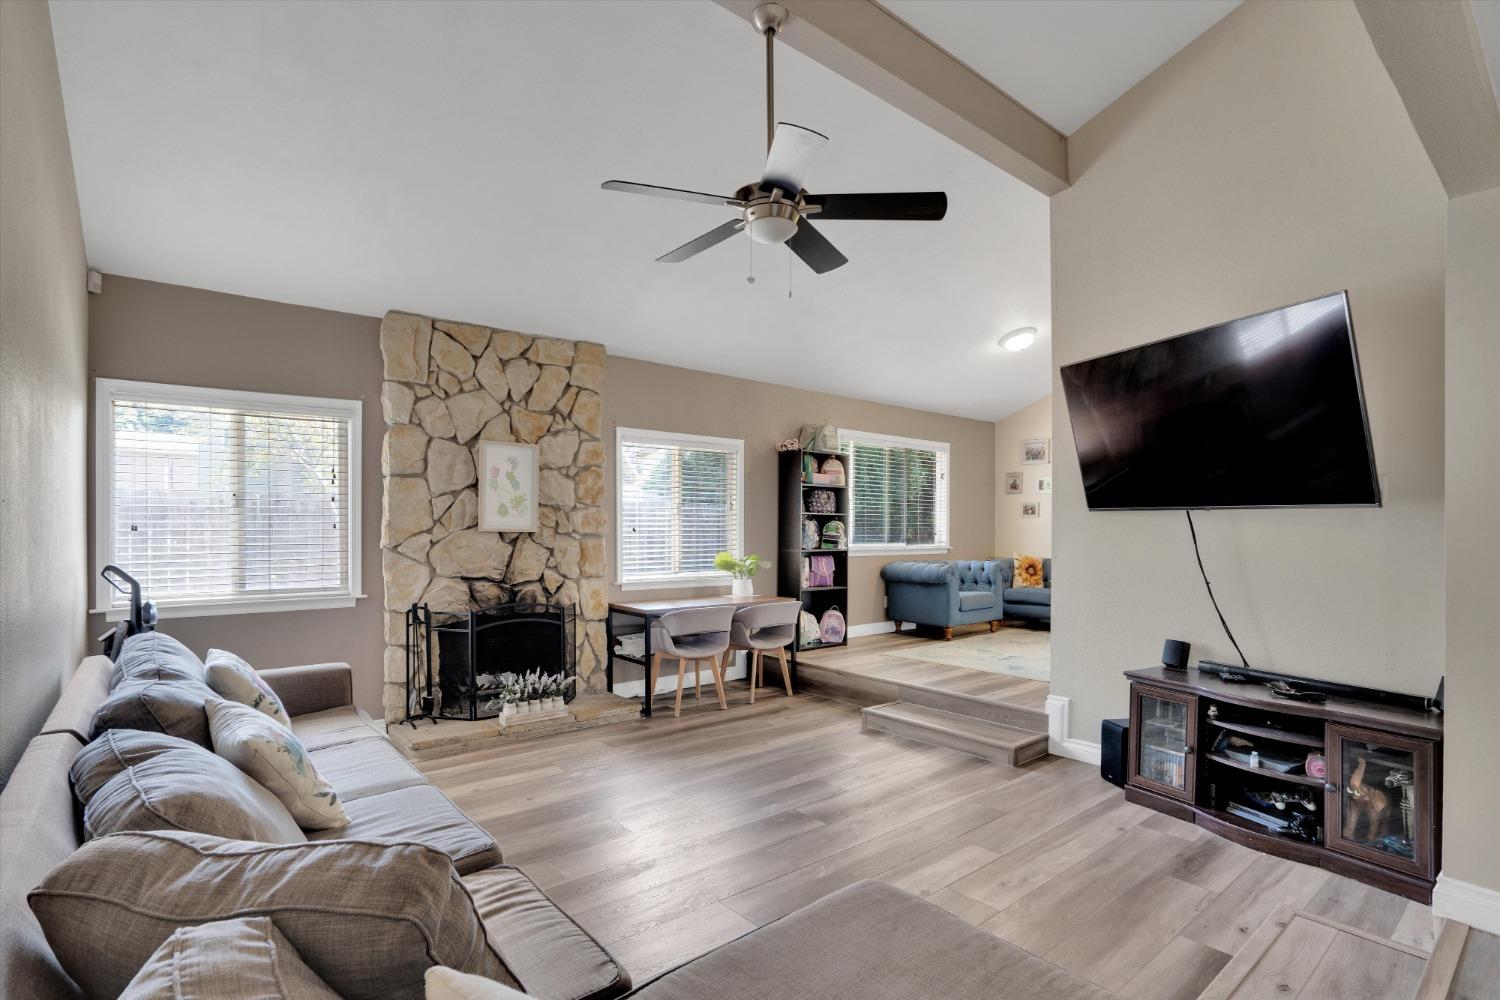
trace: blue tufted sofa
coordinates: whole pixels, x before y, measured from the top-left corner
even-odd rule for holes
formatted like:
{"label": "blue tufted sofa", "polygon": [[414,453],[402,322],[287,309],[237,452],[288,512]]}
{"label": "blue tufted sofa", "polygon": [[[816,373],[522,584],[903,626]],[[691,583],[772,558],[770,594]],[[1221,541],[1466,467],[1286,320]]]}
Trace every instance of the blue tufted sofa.
{"label": "blue tufted sofa", "polygon": [[896,623],[897,630],[906,622],[943,628],[945,639],[951,639],[953,627],[989,621],[992,632],[1004,614],[1003,591],[1010,578],[1008,566],[1003,577],[1000,572],[1001,563],[995,560],[973,561],[961,560],[944,562],[924,561],[906,561],[887,564],[882,570],[887,596],[887,613]]}
{"label": "blue tufted sofa", "polygon": [[997,557],[992,561],[1002,582],[1001,594],[1003,603],[1004,617],[1011,619],[1024,619],[1050,626],[1051,558],[1043,559],[1043,588],[1013,588],[1012,583],[1014,561],[1012,557]]}

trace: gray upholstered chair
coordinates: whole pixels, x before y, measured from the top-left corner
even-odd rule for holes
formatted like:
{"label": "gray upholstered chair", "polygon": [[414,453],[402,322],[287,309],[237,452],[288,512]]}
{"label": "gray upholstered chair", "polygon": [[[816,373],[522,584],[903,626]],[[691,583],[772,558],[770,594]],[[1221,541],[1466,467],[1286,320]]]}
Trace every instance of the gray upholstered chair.
{"label": "gray upholstered chair", "polygon": [[678,663],[677,688],[673,717],[680,716],[686,664],[690,661],[694,663],[697,694],[701,699],[701,666],[704,661],[708,661],[721,708],[727,710],[719,659],[728,648],[734,609],[730,606],[679,610],[665,614],[651,623],[651,643],[653,654],[649,669],[647,697],[654,697],[662,659],[676,659]]}
{"label": "gray upholstered chair", "polygon": [[764,653],[773,650],[779,661],[787,695],[793,696],[790,672],[785,647],[795,639],[801,608],[801,602],[788,600],[745,607],[735,612],[731,625],[729,649],[749,651],[750,702],[754,703],[757,688],[763,683]]}

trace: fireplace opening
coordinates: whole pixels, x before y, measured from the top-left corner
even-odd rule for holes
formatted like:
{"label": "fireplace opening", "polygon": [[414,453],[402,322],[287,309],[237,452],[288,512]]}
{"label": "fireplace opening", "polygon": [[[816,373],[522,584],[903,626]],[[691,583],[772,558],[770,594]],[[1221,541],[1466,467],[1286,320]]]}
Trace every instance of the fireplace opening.
{"label": "fireplace opening", "polygon": [[530,603],[509,603],[463,613],[434,612],[426,605],[413,604],[407,615],[408,721],[418,718],[477,720],[499,717],[507,699],[525,701],[530,694],[559,698],[564,705],[576,697],[575,610],[572,606]]}

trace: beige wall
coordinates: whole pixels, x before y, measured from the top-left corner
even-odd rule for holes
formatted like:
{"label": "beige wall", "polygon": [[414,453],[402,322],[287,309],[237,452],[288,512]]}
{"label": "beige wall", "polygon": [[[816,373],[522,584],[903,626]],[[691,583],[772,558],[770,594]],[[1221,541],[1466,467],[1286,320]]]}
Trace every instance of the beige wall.
{"label": "beige wall", "polygon": [[[997,422],[995,428],[995,555],[1025,554],[1048,557],[1052,555],[1053,494],[1041,494],[1038,490],[1038,477],[1053,475],[1053,463],[1028,465],[1021,462],[1023,441],[1036,438],[1052,438],[1052,399],[1050,395]],[[1007,494],[1005,481],[1007,472],[1020,472],[1022,481],[1021,494]],[[1039,502],[1039,515],[1034,518],[1022,518],[1022,501]]]}
{"label": "beige wall", "polygon": [[[745,549],[777,560],[777,461],[774,444],[796,434],[803,423],[824,421],[863,431],[947,442],[951,445],[950,522],[951,552],[929,558],[979,558],[990,555],[994,540],[994,425],[988,422],[947,416],[612,356],[608,360],[605,400],[606,510],[614,520],[616,429],[622,427],[737,438],[745,441]],[[850,607],[844,609],[850,626],[886,620],[879,568],[901,556],[850,557]],[[640,598],[727,593],[727,586],[697,590],[631,591],[629,597]],[[767,570],[755,578],[756,593],[776,593],[775,570]],[[611,531],[609,563],[612,581],[618,564]],[[639,676],[622,672],[617,679]],[[622,592],[612,583],[612,596]]]}
{"label": "beige wall", "polygon": [[1500,188],[1451,200],[1448,206],[1446,310],[1446,501],[1447,597],[1446,624],[1447,684],[1443,874],[1500,892],[1500,851],[1496,848],[1495,831],[1500,828],[1500,785],[1494,774],[1500,701],[1500,533],[1495,514],[1500,492],[1500,313]]}
{"label": "beige wall", "polygon": [[0,781],[7,777],[28,740],[40,727],[66,680],[84,653],[85,584],[84,517],[87,309],[85,252],[48,8],[38,0],[0,3],[0,263],[0,524]]}
{"label": "beige wall", "polygon": [[[108,275],[101,295],[92,296],[89,314],[89,368],[93,376],[220,388],[363,400],[361,519],[363,591],[367,594],[354,608],[171,619],[164,614],[162,628],[202,655],[211,646],[230,649],[258,666],[345,660],[354,667],[356,702],[377,717],[381,714],[382,632],[379,534],[381,506],[380,447],[385,428],[380,405],[382,373],[378,319]],[[93,496],[91,467],[89,497],[90,562],[93,566]],[[90,633],[104,630],[102,616],[90,615]]]}
{"label": "beige wall", "polygon": [[[1446,197],[1351,3],[1245,3],[1079,130],[1070,140],[1074,186],[1052,199],[1054,361],[1068,363],[1342,288],[1349,290],[1385,507],[1379,509],[1207,511],[1198,518],[1204,558],[1221,604],[1252,664],[1282,671],[1431,695],[1443,671],[1443,279]],[[1202,588],[1181,512],[1087,513],[1063,393],[1054,394],[1055,559],[1064,569],[1054,594],[1053,693],[1072,698],[1071,737],[1097,741],[1100,719],[1127,713],[1124,669],[1154,662],[1165,636],[1191,640],[1195,657],[1233,658]]]}

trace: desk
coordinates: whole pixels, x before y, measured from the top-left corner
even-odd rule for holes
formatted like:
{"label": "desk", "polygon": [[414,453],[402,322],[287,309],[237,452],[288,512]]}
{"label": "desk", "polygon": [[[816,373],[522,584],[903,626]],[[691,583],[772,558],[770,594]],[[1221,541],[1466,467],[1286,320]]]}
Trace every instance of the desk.
{"label": "desk", "polygon": [[[643,685],[649,685],[649,665],[651,658],[650,623],[664,615],[679,610],[728,606],[738,608],[793,600],[788,598],[768,596],[726,596],[693,598],[611,602],[606,620],[607,645],[606,672],[607,689],[612,691],[614,682],[614,663],[616,659],[641,665],[644,671]],[[644,633],[644,650],[641,658],[616,653],[616,636]],[[791,677],[794,691],[796,687],[796,643],[792,643],[789,653]],[[648,719],[652,714],[652,692],[647,691],[643,697],[642,716]]]}

